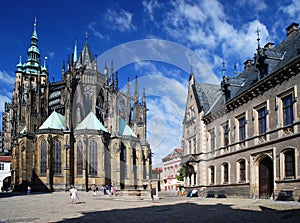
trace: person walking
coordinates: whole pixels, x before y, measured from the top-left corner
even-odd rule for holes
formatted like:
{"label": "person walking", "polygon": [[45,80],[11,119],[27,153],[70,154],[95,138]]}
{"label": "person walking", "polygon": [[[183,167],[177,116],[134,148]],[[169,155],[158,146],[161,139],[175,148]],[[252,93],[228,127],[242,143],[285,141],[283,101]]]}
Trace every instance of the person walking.
{"label": "person walking", "polygon": [[71,200],[72,204],[76,204],[76,201],[78,193],[77,189],[72,185],[71,186],[71,187],[69,191],[70,192]]}

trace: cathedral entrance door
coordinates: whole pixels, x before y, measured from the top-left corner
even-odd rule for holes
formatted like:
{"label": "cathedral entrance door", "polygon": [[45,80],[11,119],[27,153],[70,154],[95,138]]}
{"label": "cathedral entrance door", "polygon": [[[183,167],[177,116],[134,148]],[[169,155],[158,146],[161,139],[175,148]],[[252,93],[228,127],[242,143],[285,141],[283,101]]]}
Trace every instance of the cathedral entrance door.
{"label": "cathedral entrance door", "polygon": [[273,165],[272,160],[266,157],[260,161],[259,168],[259,198],[264,199],[269,199],[273,192],[273,181],[274,183],[273,176]]}

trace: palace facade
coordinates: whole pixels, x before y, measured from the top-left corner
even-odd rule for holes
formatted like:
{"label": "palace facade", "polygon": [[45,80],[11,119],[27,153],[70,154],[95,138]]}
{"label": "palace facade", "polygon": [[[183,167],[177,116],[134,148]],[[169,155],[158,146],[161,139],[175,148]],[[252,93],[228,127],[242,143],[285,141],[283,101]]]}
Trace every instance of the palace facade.
{"label": "palace facade", "polygon": [[237,75],[227,76],[225,72],[220,86],[196,82],[193,74],[190,75],[188,95],[185,115],[183,123],[183,142],[184,154],[181,163],[185,169],[185,188],[195,188],[215,196],[220,192],[224,195],[256,198],[277,199],[283,196],[289,197],[289,199],[298,199],[300,195],[300,107],[299,99],[300,95],[300,34],[297,23],[293,23],[287,29],[287,38],[275,47],[273,43],[268,43],[264,47],[260,47],[258,34],[258,47],[253,59],[245,62],[244,71]]}
{"label": "palace facade", "polygon": [[3,115],[3,127],[4,147],[12,153],[12,186],[15,191],[24,190],[29,184],[33,191],[43,191],[66,190],[70,185],[74,185],[80,190],[87,190],[93,186],[112,185],[117,189],[141,189],[145,187],[143,182],[151,179],[151,151],[146,139],[146,126],[147,114],[145,88],[141,100],[138,91],[138,79],[135,80],[134,95],[130,94],[130,82],[128,81],[127,92],[119,91],[118,72],[114,72],[113,63],[109,70],[106,65],[102,74],[98,69],[97,60],[91,52],[87,39],[81,53],[77,56],[77,44],[75,44],[74,53],[62,67],[62,76],[61,81],[50,83],[46,59],[42,65],[38,44],[37,30],[35,21],[30,46],[27,53],[27,61],[22,62],[22,57],[17,65],[16,78],[13,94],[12,101],[5,104],[5,109]]}

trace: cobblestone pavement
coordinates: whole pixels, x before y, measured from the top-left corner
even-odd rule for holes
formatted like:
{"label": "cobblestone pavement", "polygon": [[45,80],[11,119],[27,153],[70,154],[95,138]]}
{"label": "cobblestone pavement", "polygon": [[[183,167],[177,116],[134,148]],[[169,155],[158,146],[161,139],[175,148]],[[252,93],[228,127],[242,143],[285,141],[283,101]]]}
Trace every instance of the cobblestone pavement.
{"label": "cobblestone pavement", "polygon": [[300,202],[283,202],[267,200],[244,199],[230,198],[222,199],[212,198],[202,198],[172,197],[166,196],[161,192],[159,200],[147,200],[121,199],[100,195],[95,196],[90,193],[84,192],[79,192],[79,200],[77,204],[71,204],[70,197],[67,192],[54,192],[56,193],[23,195],[21,194],[0,194],[0,222],[86,222],[102,222],[109,223],[128,222],[133,223],[144,222],[142,223],[152,222],[165,223],[170,222],[174,223],[205,222],[214,223],[231,222],[262,222],[267,223],[286,222],[291,223],[296,222],[300,222]]}

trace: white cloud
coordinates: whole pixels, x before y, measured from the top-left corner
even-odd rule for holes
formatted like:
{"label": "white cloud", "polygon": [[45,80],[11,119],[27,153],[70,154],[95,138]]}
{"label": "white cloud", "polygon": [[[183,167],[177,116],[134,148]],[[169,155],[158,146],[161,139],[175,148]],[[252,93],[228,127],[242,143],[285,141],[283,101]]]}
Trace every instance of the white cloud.
{"label": "white cloud", "polygon": [[154,11],[157,9],[162,7],[162,4],[158,3],[158,1],[156,0],[149,0],[151,1],[146,2],[148,1],[143,1],[142,4],[144,8],[144,12],[149,16],[150,20],[155,22],[154,15]]}
{"label": "white cloud", "polygon": [[157,165],[161,163],[161,158],[174,148],[181,146],[182,128],[181,124],[183,119],[187,94],[187,84],[188,80],[187,75],[184,81],[166,77],[167,74],[162,75],[159,71],[155,74],[156,66],[148,64],[145,66],[154,68],[152,74],[145,76],[143,76],[138,79],[139,87],[146,89],[146,99],[148,111],[147,121],[148,127],[147,138],[153,153],[153,166]]}
{"label": "white cloud", "polygon": [[250,0],[252,1],[246,0],[238,0],[240,1],[236,1],[237,5],[239,6],[243,6],[248,8],[251,7],[251,9],[255,10],[255,11],[259,12],[264,10],[268,7],[264,0]]}
{"label": "white cloud", "polygon": [[260,36],[260,42],[263,47],[269,37],[269,33],[265,25],[261,21],[257,20],[250,21],[241,26],[234,27],[229,21],[222,4],[217,1],[211,0],[203,0],[196,3],[186,0],[178,0],[173,3],[173,8],[168,12],[165,20],[163,21],[166,32],[176,41],[194,48],[201,60],[203,60],[207,66],[212,68],[217,74],[222,65],[221,63],[223,59],[230,60],[230,64],[232,67],[238,62],[238,58],[244,60],[252,57],[257,47],[257,37],[255,32],[258,27],[261,31]]}
{"label": "white cloud", "polygon": [[55,55],[55,52],[49,52],[47,53],[50,59],[54,59]]}
{"label": "white cloud", "polygon": [[281,6],[278,10],[286,14],[291,18],[296,19],[298,22],[300,19],[300,1],[298,0],[292,0],[291,4]]}
{"label": "white cloud", "polygon": [[108,9],[104,16],[105,21],[107,22],[106,27],[109,29],[118,31],[123,32],[127,31],[136,30],[136,25],[135,27],[132,23],[133,14],[129,12],[124,10],[125,9],[120,9],[118,12],[114,10],[110,9]]}
{"label": "white cloud", "polygon": [[93,35],[101,39],[102,39],[105,37],[94,27],[98,24],[94,21],[92,22],[88,25],[88,29],[90,29],[92,31]]}
{"label": "white cloud", "polygon": [[13,85],[15,82],[15,78],[13,76],[9,74],[5,71],[0,71],[0,78],[1,82],[0,83],[4,84]]}

